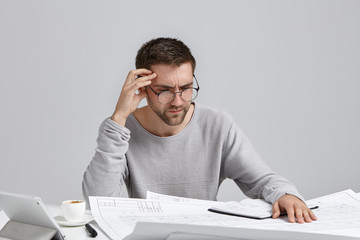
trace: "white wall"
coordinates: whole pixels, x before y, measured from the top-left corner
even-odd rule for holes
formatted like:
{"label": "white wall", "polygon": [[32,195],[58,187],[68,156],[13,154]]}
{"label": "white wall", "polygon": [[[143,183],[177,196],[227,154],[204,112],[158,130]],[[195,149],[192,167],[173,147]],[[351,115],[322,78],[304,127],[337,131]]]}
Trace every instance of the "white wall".
{"label": "white wall", "polygon": [[[48,203],[58,203],[63,199],[81,197],[81,185],[82,175],[94,152],[99,124],[113,111],[124,80],[129,70],[133,69],[136,52],[143,42],[159,36],[178,37],[190,47],[198,62],[196,73],[201,87],[198,102],[224,109],[231,113],[252,141],[260,154],[276,171],[294,182],[306,198],[310,198],[350,188],[359,192],[360,128],[360,1],[315,1],[176,1],[158,0],[154,1],[36,0],[29,1],[0,0],[0,190],[23,193],[41,196]],[[220,191],[219,200],[239,199],[243,197],[232,182],[226,182]]]}

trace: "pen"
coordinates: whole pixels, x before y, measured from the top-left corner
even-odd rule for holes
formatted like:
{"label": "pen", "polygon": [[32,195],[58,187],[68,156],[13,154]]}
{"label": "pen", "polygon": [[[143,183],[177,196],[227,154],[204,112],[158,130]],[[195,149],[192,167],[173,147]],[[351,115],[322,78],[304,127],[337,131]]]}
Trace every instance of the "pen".
{"label": "pen", "polygon": [[90,224],[85,224],[85,227],[88,232],[90,236],[91,237],[95,238],[97,235],[97,233],[96,231],[93,227],[92,228]]}

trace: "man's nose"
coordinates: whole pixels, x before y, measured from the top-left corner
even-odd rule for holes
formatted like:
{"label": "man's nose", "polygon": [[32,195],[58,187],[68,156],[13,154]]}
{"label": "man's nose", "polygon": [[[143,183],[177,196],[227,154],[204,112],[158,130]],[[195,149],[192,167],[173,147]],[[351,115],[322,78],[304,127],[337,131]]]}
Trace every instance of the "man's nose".
{"label": "man's nose", "polygon": [[181,92],[176,92],[174,96],[174,98],[171,103],[171,105],[178,106],[180,106],[183,102],[182,98],[181,97]]}

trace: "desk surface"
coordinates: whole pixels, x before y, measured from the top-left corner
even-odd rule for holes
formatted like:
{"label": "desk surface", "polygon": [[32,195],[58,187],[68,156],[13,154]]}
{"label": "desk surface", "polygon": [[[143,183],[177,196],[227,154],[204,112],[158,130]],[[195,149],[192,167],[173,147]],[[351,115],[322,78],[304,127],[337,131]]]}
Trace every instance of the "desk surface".
{"label": "desk surface", "polygon": [[[93,221],[89,224],[96,230],[98,234],[96,238],[90,238],[85,228],[85,226],[74,227],[70,227],[60,226],[66,236],[65,239],[68,240],[85,240],[89,239],[98,240],[107,240],[109,239],[102,231],[95,221]],[[47,207],[50,212],[54,217],[60,215],[61,213],[60,206],[54,205],[47,205]]]}

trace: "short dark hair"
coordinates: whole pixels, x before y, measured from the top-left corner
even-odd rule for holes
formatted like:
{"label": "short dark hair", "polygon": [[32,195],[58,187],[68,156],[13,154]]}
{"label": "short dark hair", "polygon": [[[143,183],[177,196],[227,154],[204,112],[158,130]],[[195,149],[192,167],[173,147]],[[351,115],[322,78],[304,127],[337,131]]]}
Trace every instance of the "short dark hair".
{"label": "short dark hair", "polygon": [[138,51],[136,58],[136,68],[144,68],[149,69],[152,65],[159,64],[164,64],[178,66],[185,63],[189,62],[192,66],[193,72],[195,71],[196,63],[195,59],[191,53],[190,49],[181,41],[177,39],[171,38],[157,38],[149,41],[142,45],[142,46]]}

